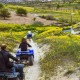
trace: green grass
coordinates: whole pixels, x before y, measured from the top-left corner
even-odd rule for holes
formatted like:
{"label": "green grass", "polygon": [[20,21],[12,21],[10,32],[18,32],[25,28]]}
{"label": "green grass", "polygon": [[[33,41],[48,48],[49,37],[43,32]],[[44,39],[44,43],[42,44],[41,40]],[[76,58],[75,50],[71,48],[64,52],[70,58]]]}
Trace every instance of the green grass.
{"label": "green grass", "polygon": [[[79,56],[80,52],[80,36],[77,37],[77,36],[70,37],[66,36],[59,36],[61,37],[57,36],[53,36],[55,37],[49,37],[44,40],[46,43],[46,44],[51,45],[49,52],[46,54],[45,52],[46,57],[45,55],[44,59],[41,60],[41,65],[42,73],[43,73],[47,74],[51,76],[56,75],[58,67],[58,66],[62,66],[63,68],[66,67],[66,69],[71,68],[73,65],[73,67],[77,66],[80,60],[80,54]],[[67,63],[67,64],[64,63],[68,62]],[[69,63],[70,61],[70,65]]]}
{"label": "green grass", "polygon": [[37,26],[35,27],[34,25],[34,27],[31,25],[24,24],[26,25],[15,24],[1,23],[0,24],[0,46],[2,43],[6,43],[8,47],[7,47],[9,51],[13,51],[14,47],[19,43],[20,43],[21,39],[26,35],[27,31],[29,31],[29,30],[35,33],[35,34],[42,33],[42,32],[47,30],[51,28],[48,26]]}
{"label": "green grass", "polygon": [[[65,69],[67,70],[71,70],[73,69],[74,72],[74,69],[73,68],[77,67],[80,65],[80,61],[79,63],[80,59],[80,36],[78,35],[70,35],[72,34],[68,35],[63,35],[63,34],[56,36],[58,35],[54,35],[52,36],[51,34],[54,28],[50,28],[52,29],[43,32],[39,34],[35,37],[36,41],[38,41],[41,45],[42,43],[42,47],[44,44],[50,45],[49,51],[44,54],[45,56],[43,59],[42,57],[40,63],[41,65],[42,75],[44,78],[44,79],[42,80],[46,80],[45,78],[47,78],[47,77],[49,78],[54,75],[57,75],[57,71],[59,66],[60,66]],[[66,71],[68,72],[64,74],[69,74],[72,72],[68,71]],[[59,32],[58,30],[60,30],[60,28],[58,28],[57,27],[57,32]]]}
{"label": "green grass", "polygon": [[15,10],[18,8],[22,8],[28,11],[29,12],[33,12],[34,10],[34,8],[30,7],[19,6],[17,5],[13,5],[7,4],[9,5],[4,6],[10,9]]}
{"label": "green grass", "polygon": [[[9,8],[10,10],[15,10],[16,12],[17,8],[23,8],[26,9],[28,13],[35,13],[40,15],[52,15],[53,16],[53,18],[57,19],[58,22],[64,22],[64,23],[66,22],[69,23],[69,26],[71,24],[71,16],[72,16],[72,22],[74,24],[80,22],[80,10],[79,9],[75,9],[75,8],[70,8],[70,6],[74,6],[75,7],[75,4],[77,4],[77,3],[74,3],[69,6],[67,3],[65,5],[63,4],[63,7],[60,8],[58,10],[56,10],[56,7],[54,7],[52,9],[49,9],[49,8],[44,9],[39,7],[27,7],[27,6],[20,6],[20,5],[11,5],[11,4],[7,4],[7,5],[5,5],[6,8]],[[44,3],[49,5],[50,3]],[[70,14],[75,13],[73,15]],[[40,3],[41,4],[41,3]],[[42,4],[43,4],[43,3]],[[52,3],[51,3],[52,4]],[[62,5],[62,4],[61,4]],[[45,7],[44,7],[45,8]]]}
{"label": "green grass", "polygon": [[[73,67],[80,66],[80,35],[72,35],[69,33],[62,33],[62,30],[65,29],[69,29],[69,26],[65,26],[60,28],[61,27],[53,26],[40,26],[36,25],[38,26],[29,25],[25,24],[26,25],[14,24],[10,24],[0,23],[0,46],[2,43],[6,43],[8,47],[6,48],[10,51],[14,51],[13,50],[18,43],[20,43],[21,39],[26,35],[27,31],[31,30],[31,31],[35,33],[35,35],[33,39],[39,43],[42,43],[42,47],[45,44],[50,45],[50,47],[49,52],[47,52],[43,55],[45,55],[44,59],[43,57],[40,62],[41,66],[40,66],[42,71],[42,75],[45,76],[45,80],[47,80],[51,76],[55,75],[57,72],[58,67],[60,66],[68,70],[70,70],[65,73],[67,74],[71,74],[73,71],[69,71],[73,69],[71,68]],[[62,10],[61,8],[57,10],[55,8],[55,3],[53,3],[54,5],[54,7],[50,9],[49,10],[48,6],[46,8],[43,4],[44,8],[40,7],[41,5],[40,6],[36,8],[35,6],[33,7],[19,6],[9,5],[9,4],[4,7],[6,7],[10,9],[11,10],[15,10],[19,7],[21,7],[25,9],[29,12],[32,13],[36,13],[40,15],[51,15],[55,18],[57,18],[59,22],[63,21],[61,22],[68,20],[66,21],[71,22],[71,13],[76,13],[72,15],[72,21],[77,22],[77,23],[80,22],[80,10],[74,9],[76,10],[72,10],[73,7],[78,5],[76,4],[78,3],[74,3],[70,5],[66,3],[66,4],[63,5]],[[74,28],[78,27],[78,25],[76,24],[74,25],[72,24]],[[49,5],[48,3],[45,3],[45,5]],[[69,8],[70,6],[70,10]]]}
{"label": "green grass", "polygon": [[8,32],[4,31],[6,32],[0,32],[0,46],[3,42],[4,43],[7,45],[7,49],[10,51],[14,51],[13,50],[17,45],[18,44],[19,44],[21,40],[26,34],[26,32],[25,31],[19,32],[14,32],[10,33],[12,32]]}

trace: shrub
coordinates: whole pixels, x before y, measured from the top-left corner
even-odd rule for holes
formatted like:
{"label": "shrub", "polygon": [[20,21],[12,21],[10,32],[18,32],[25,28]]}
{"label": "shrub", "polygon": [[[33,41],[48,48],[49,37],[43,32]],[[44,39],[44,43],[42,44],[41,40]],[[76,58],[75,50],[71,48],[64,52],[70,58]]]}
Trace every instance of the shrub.
{"label": "shrub", "polygon": [[47,16],[43,15],[39,17],[41,17],[41,18],[49,20],[54,20],[53,16],[51,15],[45,15]]}
{"label": "shrub", "polygon": [[16,14],[17,14],[21,16],[26,16],[27,14],[27,13],[26,9],[22,8],[17,8]]}
{"label": "shrub", "polygon": [[68,23],[68,19],[60,18],[59,19],[60,22],[64,22]]}
{"label": "shrub", "polygon": [[56,10],[58,10],[61,6],[58,4],[56,6]]}
{"label": "shrub", "polygon": [[42,16],[38,16],[44,19],[47,17],[43,15]]}
{"label": "shrub", "polygon": [[4,6],[4,5],[0,3],[0,8],[3,8]]}
{"label": "shrub", "polygon": [[44,24],[43,23],[39,21],[35,21],[32,25],[33,26],[43,26]]}
{"label": "shrub", "polygon": [[33,20],[34,22],[36,19],[36,17],[34,17]]}
{"label": "shrub", "polygon": [[10,16],[10,11],[9,13],[8,9],[4,8],[0,10],[0,16],[4,18],[5,20],[5,18],[9,18]]}
{"label": "shrub", "polygon": [[48,20],[54,20],[53,16],[51,15],[47,15],[46,18]]}

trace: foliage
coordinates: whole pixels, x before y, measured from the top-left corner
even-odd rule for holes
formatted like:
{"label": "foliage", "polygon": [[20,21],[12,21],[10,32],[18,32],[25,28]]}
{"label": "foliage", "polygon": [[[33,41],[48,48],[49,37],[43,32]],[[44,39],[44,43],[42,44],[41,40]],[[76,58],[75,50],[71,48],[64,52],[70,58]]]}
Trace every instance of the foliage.
{"label": "foliage", "polygon": [[[68,36],[68,34],[63,36],[62,32],[61,34],[62,28],[54,27],[50,27],[45,30],[44,28],[44,31],[40,33],[35,36],[36,41],[43,45],[44,44],[48,45],[46,46],[50,45],[50,47],[48,51],[46,53],[45,51],[45,56],[43,58],[42,57],[40,62],[42,71],[42,76],[45,76],[45,78],[48,77],[50,78],[50,76],[56,75],[60,72],[58,72],[59,67],[63,67],[61,68],[68,70],[67,72],[69,72],[66,74],[71,73],[68,69],[71,69],[76,66],[76,67],[79,66],[80,57],[79,53],[80,55],[80,36],[78,35],[73,35],[69,34]],[[45,47],[45,50],[47,50],[47,47]],[[66,29],[67,29],[67,27],[63,28]],[[67,65],[66,63],[67,61]],[[68,28],[69,30],[69,27]]]}
{"label": "foliage", "polygon": [[43,15],[39,17],[46,19],[47,20],[54,20],[53,16],[51,15]]}
{"label": "foliage", "polygon": [[43,26],[44,24],[43,23],[39,21],[35,21],[32,25],[33,26]]}
{"label": "foliage", "polygon": [[4,5],[0,3],[0,9],[4,7]]}
{"label": "foliage", "polygon": [[8,5],[10,4],[6,5],[6,7],[12,10],[16,10],[18,8],[22,8],[26,10],[28,12],[33,12],[34,8],[32,7],[27,7],[15,5]]}
{"label": "foliage", "polygon": [[27,15],[27,11],[23,8],[17,8],[17,9],[16,13],[21,16],[26,16]]}
{"label": "foliage", "polygon": [[36,19],[36,17],[34,17],[33,20],[34,22]]}
{"label": "foliage", "polygon": [[8,24],[4,23],[0,23],[0,31],[11,31],[9,30],[16,31],[21,31],[26,29],[26,27],[22,25],[18,24],[10,24],[6,23]]}
{"label": "foliage", "polygon": [[[46,30],[45,28],[42,30],[37,31],[39,32],[37,36],[36,34],[35,37],[34,37],[37,42],[39,43],[43,40],[45,40],[46,37],[57,35],[55,36],[59,35],[58,36],[62,35],[62,28],[56,27],[52,27],[54,26],[50,27],[46,27]],[[39,27],[39,29],[40,29],[40,28]],[[37,30],[37,29],[36,28],[36,30]],[[43,41],[43,42],[44,42],[45,41]]]}
{"label": "foliage", "polygon": [[4,8],[0,10],[0,17],[3,17],[5,19],[10,17],[10,13],[8,9]]}
{"label": "foliage", "polygon": [[13,51],[13,49],[19,42],[20,44],[21,39],[24,37],[26,32],[21,31],[23,32],[17,32],[9,31],[7,32],[0,32],[0,46],[3,42],[4,43],[7,45],[7,48],[9,51]]}
{"label": "foliage", "polygon": [[56,10],[60,8],[61,6],[58,4],[57,3]]}
{"label": "foliage", "polygon": [[[47,37],[45,39],[41,40],[41,42],[46,44],[49,45],[50,45],[50,47],[49,52],[45,53],[46,56],[42,59],[41,60],[40,64],[41,64],[42,73],[47,74],[45,75],[49,75],[49,77],[57,74],[58,66],[66,67],[67,69],[72,67],[73,66],[74,67],[78,65],[80,58],[80,54],[79,56],[80,52],[80,36],[51,36]],[[66,63],[65,65],[66,61],[68,61],[67,64]]]}

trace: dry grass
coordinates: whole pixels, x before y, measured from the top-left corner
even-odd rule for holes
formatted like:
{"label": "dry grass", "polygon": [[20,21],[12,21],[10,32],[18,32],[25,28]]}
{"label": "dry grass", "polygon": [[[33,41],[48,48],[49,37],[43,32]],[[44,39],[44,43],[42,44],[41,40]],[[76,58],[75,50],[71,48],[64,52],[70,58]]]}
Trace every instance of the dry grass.
{"label": "dry grass", "polygon": [[17,16],[15,12],[11,12],[11,17],[8,19],[4,20],[1,18],[0,17],[0,22],[8,23],[19,24],[30,24],[34,23],[34,21],[33,19],[36,17],[36,20],[35,21],[40,21],[44,23],[44,25],[48,25],[52,23],[54,21],[46,20],[38,17],[37,18],[35,14],[32,14],[28,13],[28,15],[23,17],[24,16]]}

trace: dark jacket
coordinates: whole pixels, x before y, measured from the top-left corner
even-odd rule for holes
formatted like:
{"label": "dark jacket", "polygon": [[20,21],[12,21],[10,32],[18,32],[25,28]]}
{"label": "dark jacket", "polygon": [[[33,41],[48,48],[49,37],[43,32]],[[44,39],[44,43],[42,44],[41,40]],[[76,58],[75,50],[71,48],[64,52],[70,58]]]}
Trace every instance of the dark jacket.
{"label": "dark jacket", "polygon": [[11,59],[17,61],[18,61],[18,59],[11,55],[8,51],[4,50],[1,50],[0,53],[1,57],[0,60],[0,64],[3,64],[1,65],[0,66],[4,66],[4,68],[9,68],[13,67],[13,63],[9,61],[11,60],[8,59]]}
{"label": "dark jacket", "polygon": [[32,38],[32,34],[27,34],[27,38]]}
{"label": "dark jacket", "polygon": [[6,68],[5,62],[2,55],[1,50],[0,53],[0,71],[4,71]]}
{"label": "dark jacket", "polygon": [[20,49],[21,47],[21,51],[26,51],[27,49],[27,47],[31,47],[31,45],[25,42],[24,42],[20,44],[19,47]]}

